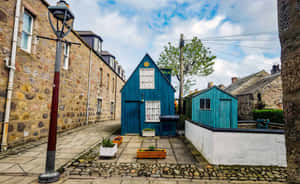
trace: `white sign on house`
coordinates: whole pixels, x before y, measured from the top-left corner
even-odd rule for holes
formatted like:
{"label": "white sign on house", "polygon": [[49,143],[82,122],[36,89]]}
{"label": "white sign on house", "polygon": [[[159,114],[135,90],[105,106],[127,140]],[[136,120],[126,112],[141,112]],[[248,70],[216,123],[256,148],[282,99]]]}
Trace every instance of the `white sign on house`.
{"label": "white sign on house", "polygon": [[154,77],[155,75],[154,68],[141,68],[139,72],[140,72],[140,89],[155,89],[155,77]]}

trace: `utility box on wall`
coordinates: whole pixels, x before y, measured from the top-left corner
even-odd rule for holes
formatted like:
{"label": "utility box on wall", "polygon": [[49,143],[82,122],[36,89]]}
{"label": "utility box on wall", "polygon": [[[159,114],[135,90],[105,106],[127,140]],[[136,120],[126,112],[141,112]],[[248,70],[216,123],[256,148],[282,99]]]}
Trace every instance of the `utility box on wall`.
{"label": "utility box on wall", "polygon": [[[175,89],[172,87],[171,82],[170,72],[163,72],[159,69],[150,56],[147,53],[132,74],[124,86],[121,91],[122,95],[122,112],[121,116],[122,128],[122,135],[127,134],[142,134],[143,129],[148,128],[155,129],[156,136],[164,135],[167,136],[172,136],[176,135],[176,121],[171,122],[169,121],[161,121],[159,117],[167,115],[175,115],[174,96]],[[163,123],[167,123],[164,126]]]}

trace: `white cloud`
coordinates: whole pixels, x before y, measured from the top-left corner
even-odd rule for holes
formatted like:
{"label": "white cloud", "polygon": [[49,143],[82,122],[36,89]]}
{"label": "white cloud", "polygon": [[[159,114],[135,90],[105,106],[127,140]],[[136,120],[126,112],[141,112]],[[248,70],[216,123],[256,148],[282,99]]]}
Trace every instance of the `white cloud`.
{"label": "white cloud", "polygon": [[[212,37],[228,35],[235,35],[248,33],[271,32],[277,32],[277,7],[275,0],[211,0],[207,1],[191,0],[153,0],[149,1],[135,0],[116,0],[116,5],[107,7],[98,5],[104,2],[99,0],[74,0],[70,2],[72,10],[76,17],[75,28],[83,30],[91,30],[99,34],[104,40],[104,49],[109,51],[115,55],[126,71],[127,76],[129,76],[145,53],[148,52],[155,59],[157,59],[164,46],[169,42],[178,45],[180,33],[184,33],[186,39],[190,39],[194,36],[203,37]],[[280,62],[279,42],[276,36],[261,35],[257,36],[247,37],[248,40],[231,44],[228,42],[203,42],[212,49],[217,56],[214,73],[207,77],[203,77],[199,79],[196,88],[206,88],[207,82],[212,81],[216,84],[229,84],[233,76],[242,77],[263,69],[267,71],[271,69],[272,64]],[[186,3],[190,6],[186,8],[178,8],[176,3]],[[210,15],[216,7],[218,7],[217,14]],[[234,44],[244,45],[238,48],[233,47]],[[157,17],[157,9],[163,14]],[[272,59],[265,56],[266,53],[272,55]],[[176,11],[179,11],[183,17],[176,15]],[[126,8],[130,13],[130,15],[125,15]],[[275,48],[269,50],[259,48]],[[52,4],[57,0],[51,0]],[[263,40],[274,40],[273,42]],[[168,17],[166,20],[164,16]],[[168,21],[166,25],[163,24]]]}
{"label": "white cloud", "polygon": [[222,59],[216,58],[214,68],[215,70],[213,74],[207,77],[199,77],[197,80],[198,82],[194,89],[202,89],[207,87],[208,82],[214,82],[215,85],[223,84],[227,87],[231,82],[231,78],[234,77],[244,77],[262,70],[265,70],[266,72],[270,72],[272,65],[280,63],[280,58],[272,58],[274,59],[267,58],[261,55],[249,55],[239,62],[234,62]]}

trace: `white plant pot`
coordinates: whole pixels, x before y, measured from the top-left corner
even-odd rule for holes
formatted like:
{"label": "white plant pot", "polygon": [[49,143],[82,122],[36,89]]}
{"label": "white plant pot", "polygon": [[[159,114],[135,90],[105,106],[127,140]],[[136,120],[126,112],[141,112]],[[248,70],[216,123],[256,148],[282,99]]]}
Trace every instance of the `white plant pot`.
{"label": "white plant pot", "polygon": [[113,144],[115,145],[112,147],[103,147],[101,144],[100,149],[100,156],[103,157],[115,157],[118,149],[117,144]]}
{"label": "white plant pot", "polygon": [[151,137],[155,136],[155,131],[144,131],[143,129],[143,136],[146,137]]}

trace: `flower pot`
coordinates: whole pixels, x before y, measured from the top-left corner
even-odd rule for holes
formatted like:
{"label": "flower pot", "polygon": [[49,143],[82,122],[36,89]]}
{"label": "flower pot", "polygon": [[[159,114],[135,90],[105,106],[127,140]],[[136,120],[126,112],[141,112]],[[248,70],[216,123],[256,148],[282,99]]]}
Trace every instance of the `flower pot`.
{"label": "flower pot", "polygon": [[142,133],[144,137],[154,137],[155,135],[155,130],[150,131],[146,131],[144,129]]}
{"label": "flower pot", "polygon": [[115,157],[118,149],[117,144],[113,144],[115,145],[112,147],[103,147],[101,144],[100,149],[100,157]]}
{"label": "flower pot", "polygon": [[118,136],[114,138],[112,142],[118,145],[119,147],[121,143],[122,143],[123,139],[123,137],[122,136]]}
{"label": "flower pot", "polygon": [[148,149],[138,149],[137,152],[137,157],[138,159],[149,158],[157,158],[162,159],[166,158],[166,150],[164,149],[146,150]]}

